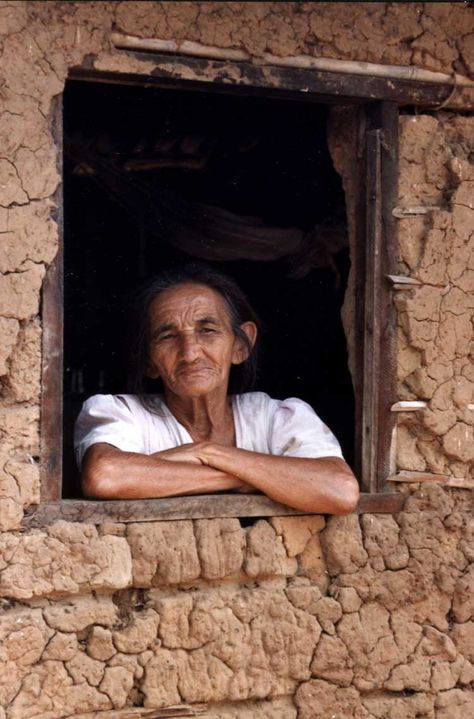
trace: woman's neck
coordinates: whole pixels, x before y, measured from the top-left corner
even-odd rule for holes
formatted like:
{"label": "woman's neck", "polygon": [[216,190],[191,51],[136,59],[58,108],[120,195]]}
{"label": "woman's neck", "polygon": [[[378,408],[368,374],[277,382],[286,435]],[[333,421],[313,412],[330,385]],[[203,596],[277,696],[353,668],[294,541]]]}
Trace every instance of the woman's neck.
{"label": "woman's neck", "polygon": [[165,399],[168,407],[178,422],[186,428],[194,441],[210,440],[229,445],[235,444],[234,437],[234,426],[232,404],[230,397],[221,393],[217,396],[189,397],[183,398],[171,393],[165,393]]}

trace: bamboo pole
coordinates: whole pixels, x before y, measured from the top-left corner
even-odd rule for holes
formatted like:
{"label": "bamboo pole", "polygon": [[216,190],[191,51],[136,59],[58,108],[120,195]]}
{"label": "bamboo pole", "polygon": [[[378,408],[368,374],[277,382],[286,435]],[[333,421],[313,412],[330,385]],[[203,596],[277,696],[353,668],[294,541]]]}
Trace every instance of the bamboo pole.
{"label": "bamboo pole", "polygon": [[242,50],[209,46],[186,40],[180,42],[155,38],[141,38],[112,32],[111,39],[112,43],[116,48],[139,51],[168,53],[212,59],[236,61],[247,61],[256,64],[309,69],[355,75],[374,76],[385,78],[416,81],[439,84],[452,84],[453,88],[458,87],[474,88],[474,80],[456,73],[451,74],[428,70],[414,66],[385,65],[376,63],[301,55],[292,57],[281,57],[266,53],[261,58],[255,57]]}

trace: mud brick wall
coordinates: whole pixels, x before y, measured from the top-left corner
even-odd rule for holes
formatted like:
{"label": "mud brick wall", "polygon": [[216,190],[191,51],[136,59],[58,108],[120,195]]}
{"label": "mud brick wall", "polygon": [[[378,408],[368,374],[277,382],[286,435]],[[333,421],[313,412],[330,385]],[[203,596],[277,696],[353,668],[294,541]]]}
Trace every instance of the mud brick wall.
{"label": "mud brick wall", "polygon": [[474,710],[474,698],[469,689],[474,679],[473,558],[474,548],[468,494],[432,485],[408,494],[404,511],[397,515],[367,515],[324,519],[320,516],[273,518],[243,528],[238,519],[224,519],[90,526],[60,522],[46,530],[34,530],[27,534],[5,533],[0,539],[0,592],[4,598],[0,626],[0,717],[53,719],[132,704],[161,707],[182,703],[207,703],[209,718],[346,719],[466,719]]}
{"label": "mud brick wall", "polygon": [[[254,56],[300,54],[406,65],[469,75],[474,69],[471,16],[462,3],[297,3],[0,2],[0,532],[0,719],[57,719],[131,705],[154,707],[183,702],[207,702],[212,719],[268,718],[465,719],[473,713],[473,542],[468,493],[433,486],[409,489],[402,514],[323,519],[319,517],[273,518],[242,527],[238,519],[94,526],[60,523],[44,529],[20,531],[24,509],[39,502],[39,418],[41,345],[40,290],[47,269],[57,253],[56,192],[60,184],[59,149],[52,133],[52,118],[70,68],[83,64],[101,70],[147,73],[154,63],[114,49],[109,41],[112,30],[142,37],[196,41],[225,48],[242,48]],[[474,131],[472,118],[442,112],[401,117],[400,203],[440,207],[426,216],[400,220],[400,272],[420,280],[420,287],[398,295],[400,399],[424,399],[428,410],[398,417],[398,468],[468,476],[473,459],[472,366],[473,227],[472,222],[473,174],[468,159]],[[343,176],[351,222],[350,167],[340,159],[351,151],[334,113],[331,133],[334,162]]]}
{"label": "mud brick wall", "polygon": [[400,258],[400,272],[418,280],[421,284],[413,290],[397,295],[399,327],[399,395],[401,399],[420,399],[428,402],[428,408],[419,414],[401,416],[398,431],[398,463],[400,468],[450,474],[461,477],[473,476],[474,454],[474,412],[473,399],[474,377],[474,335],[473,328],[474,306],[474,167],[472,163],[472,150],[474,146],[474,119],[440,112],[436,117],[420,116],[402,117],[400,127],[401,159],[399,192],[401,206],[419,205],[437,207],[427,215],[401,220],[399,224]]}

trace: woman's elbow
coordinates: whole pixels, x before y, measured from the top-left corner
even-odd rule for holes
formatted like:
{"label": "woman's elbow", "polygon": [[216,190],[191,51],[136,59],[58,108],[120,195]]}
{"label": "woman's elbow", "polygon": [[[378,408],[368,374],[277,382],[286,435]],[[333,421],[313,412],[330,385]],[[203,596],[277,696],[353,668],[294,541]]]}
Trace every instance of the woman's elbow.
{"label": "woman's elbow", "polygon": [[357,480],[355,479],[348,481],[335,501],[335,509],[330,513],[337,515],[346,515],[352,513],[356,510],[358,504],[360,492]]}
{"label": "woman's elbow", "polygon": [[82,491],[86,498],[95,499],[114,499],[113,486],[111,479],[111,474],[112,468],[107,458],[98,458],[92,463],[90,463],[83,468],[81,476]]}

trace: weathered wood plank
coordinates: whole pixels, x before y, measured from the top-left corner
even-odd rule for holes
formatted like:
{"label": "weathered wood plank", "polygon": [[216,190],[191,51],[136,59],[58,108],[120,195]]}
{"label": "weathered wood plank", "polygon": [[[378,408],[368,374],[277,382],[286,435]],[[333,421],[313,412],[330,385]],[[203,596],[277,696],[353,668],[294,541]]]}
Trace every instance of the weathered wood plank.
{"label": "weathered wood plank", "polygon": [[380,363],[380,313],[379,309],[381,273],[382,209],[381,164],[381,149],[382,133],[381,129],[367,131],[366,190],[367,195],[366,220],[366,251],[364,314],[364,346],[362,426],[362,487],[370,493],[377,492],[378,419],[378,403]]}
{"label": "weathered wood plank", "polygon": [[379,338],[379,379],[377,430],[378,435],[377,452],[377,481],[373,491],[378,492],[384,489],[386,478],[393,470],[391,463],[392,438],[396,420],[390,410],[397,398],[397,319],[392,293],[388,284],[384,279],[386,275],[395,273],[398,259],[398,222],[393,215],[393,208],[399,204],[399,107],[393,102],[382,102],[375,105],[374,120],[381,129],[381,221],[379,294],[378,306]]}
{"label": "weathered wood plank", "polygon": [[[62,420],[63,400],[62,395],[63,383],[63,202],[62,184],[55,195],[56,211],[56,219],[58,226],[58,251],[55,259],[48,269],[42,287],[42,374],[40,467],[41,501],[53,501],[61,498],[62,480]],[[62,145],[62,116],[61,103],[57,102],[55,110],[53,125],[55,140],[60,148]]]}
{"label": "weathered wood plank", "polygon": [[[452,83],[439,83],[378,77],[291,67],[280,67],[273,65],[260,65],[243,61],[228,61],[155,53],[134,52],[133,56],[147,64],[152,60],[155,65],[153,70],[145,75],[97,71],[92,67],[71,69],[69,77],[83,80],[112,82],[123,84],[138,84],[143,83],[208,91],[212,84],[212,91],[227,93],[237,86],[248,93],[271,96],[277,94],[282,97],[291,93],[309,101],[317,95],[317,100],[349,100],[354,101],[383,100],[412,105],[429,106],[440,105],[452,95]],[[466,109],[470,105],[472,93],[470,88],[459,88],[457,92],[457,103],[462,108],[462,96],[466,93]]]}
{"label": "weathered wood plank", "polygon": [[385,478],[391,473],[391,447],[393,430],[395,421],[391,409],[396,400],[396,318],[390,287],[385,278],[395,272],[397,253],[397,226],[392,211],[398,200],[398,107],[392,102],[372,103],[368,110],[368,128],[366,136],[366,194],[367,200],[366,219],[364,320],[364,338],[362,430],[362,464],[361,477],[363,490],[373,493],[383,490]]}
{"label": "weathered wood plank", "polygon": [[[24,520],[24,527],[38,527],[48,525],[60,520],[98,524],[105,522],[132,522],[165,521],[204,518],[233,517],[258,517],[300,515],[304,513],[273,501],[264,495],[254,495],[224,494],[222,495],[204,495],[142,500],[99,501],[77,500],[67,500],[42,504],[27,511]],[[357,513],[372,512],[390,512],[399,511],[403,501],[402,495],[396,493],[388,494],[376,495],[361,495],[357,509]]]}

